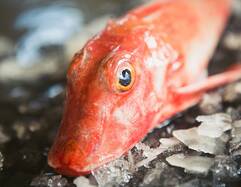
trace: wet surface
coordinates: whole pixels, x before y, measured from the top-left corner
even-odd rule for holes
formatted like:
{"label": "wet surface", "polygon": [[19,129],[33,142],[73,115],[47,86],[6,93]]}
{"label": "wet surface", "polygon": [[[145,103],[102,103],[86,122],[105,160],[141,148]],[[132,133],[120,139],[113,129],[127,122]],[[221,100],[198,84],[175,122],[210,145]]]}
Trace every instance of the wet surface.
{"label": "wet surface", "polygon": [[[47,165],[46,158],[48,151],[60,122],[63,107],[65,84],[65,72],[67,65],[68,57],[63,51],[66,42],[83,28],[97,17],[107,14],[113,14],[118,15],[139,3],[135,0],[130,4],[126,1],[98,1],[94,0],[88,1],[68,1],[68,6],[77,7],[80,11],[83,17],[76,29],[76,33],[72,33],[65,39],[54,43],[54,45],[45,44],[41,44],[40,62],[37,58],[34,66],[37,71],[34,75],[28,74],[27,76],[26,70],[18,71],[19,66],[11,66],[17,63],[15,56],[19,45],[24,37],[29,32],[14,27],[17,17],[22,13],[35,8],[44,7],[49,5],[49,1],[45,0],[32,1],[26,0],[20,4],[17,0],[0,1],[0,10],[1,14],[0,19],[0,37],[5,39],[0,41],[0,45],[4,42],[0,50],[0,72],[3,64],[5,69],[10,71],[0,75],[0,187],[31,186],[47,186],[51,187],[74,186],[73,182],[74,178],[67,178],[56,173]],[[241,186],[241,178],[240,174],[241,158],[241,154],[231,155],[235,152],[228,153],[228,149],[233,145],[227,145],[225,154],[216,159],[212,171],[206,176],[185,173],[182,169],[170,166],[160,158],[156,159],[151,163],[149,168],[143,167],[136,172],[133,172],[129,182],[120,184],[123,186],[182,186]],[[198,124],[194,119],[199,115],[204,114],[211,110],[211,113],[229,111],[235,119],[241,119],[241,96],[237,94],[229,100],[220,95],[224,94],[225,90],[221,89],[214,93],[222,98],[207,108],[205,104],[190,109],[178,115],[171,120],[169,125],[161,129],[156,129],[145,138],[144,142],[151,147],[155,147],[159,145],[159,138],[171,137],[172,130],[189,128]],[[241,60],[241,48],[237,47],[234,43],[241,39],[236,36],[241,34],[241,17],[239,10],[231,16],[231,19],[221,42],[210,65],[210,74],[220,72],[232,62],[237,62]],[[189,151],[181,146],[165,155]],[[236,38],[233,43],[227,39],[231,34]],[[46,72],[46,68],[41,65],[45,63],[48,70],[52,67],[52,71]],[[10,76],[15,67],[17,74],[13,76]],[[88,176],[94,184],[93,176]],[[149,176],[156,176],[151,181]],[[27,63],[31,69],[32,64]],[[67,0],[62,3],[66,4]]]}

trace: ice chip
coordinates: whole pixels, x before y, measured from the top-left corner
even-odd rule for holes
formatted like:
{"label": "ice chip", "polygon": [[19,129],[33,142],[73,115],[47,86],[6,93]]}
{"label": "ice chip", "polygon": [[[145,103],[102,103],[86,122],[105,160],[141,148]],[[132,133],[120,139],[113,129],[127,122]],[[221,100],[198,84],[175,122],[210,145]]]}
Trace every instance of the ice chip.
{"label": "ice chip", "polygon": [[238,121],[234,121],[232,125],[233,125],[234,128],[241,128],[241,120],[236,120]]}
{"label": "ice chip", "polygon": [[185,169],[185,171],[196,173],[207,174],[214,161],[213,158],[206,157],[200,156],[185,156],[185,155],[181,153],[182,154],[175,154],[171,156],[166,158],[167,161],[170,165],[180,167]]}
{"label": "ice chip", "polygon": [[143,152],[143,156],[146,157],[146,158],[141,161],[137,163],[136,162],[136,167],[138,168],[143,166],[148,167],[148,164],[153,160],[159,155],[165,151],[167,150],[166,146],[164,146],[161,144],[160,143],[159,147],[155,148],[151,148],[148,146],[142,143],[138,143],[136,146],[136,147],[138,150],[142,150]]}
{"label": "ice chip", "polygon": [[234,121],[232,125],[233,127],[231,131],[231,137],[232,137],[230,142],[229,143],[229,152],[233,154],[234,155],[241,155],[241,120],[237,120],[239,121]]}
{"label": "ice chip", "polygon": [[144,177],[141,185],[140,185],[141,187],[144,186],[142,187],[151,186],[160,186],[160,176],[165,169],[167,168],[167,164],[166,164],[163,162],[157,162],[155,166],[155,168],[153,168],[149,169],[147,173],[146,173]]}
{"label": "ice chip", "polygon": [[236,82],[238,83],[234,83],[229,85],[225,87],[223,96],[223,100],[227,102],[233,102],[239,99],[241,95],[241,82]]}
{"label": "ice chip", "polygon": [[180,141],[173,137],[169,138],[162,138],[159,140],[161,144],[167,148],[172,147],[180,143]]}
{"label": "ice chip", "polygon": [[90,184],[90,183],[89,179],[83,176],[82,176],[75,178],[73,182],[76,186],[77,187],[98,187],[95,185]]}
{"label": "ice chip", "polygon": [[224,132],[231,129],[232,127],[231,122],[232,124],[232,120],[230,115],[223,113],[218,113],[216,114],[204,116],[199,116],[197,117],[197,121],[202,122],[200,126],[198,127],[197,131],[199,135],[208,136],[213,138],[217,138],[221,136]]}
{"label": "ice chip", "polygon": [[225,142],[220,138],[213,138],[206,136],[199,135],[197,132],[197,127],[193,127],[195,128],[192,128],[184,130],[177,130],[173,131],[173,136],[182,142],[191,149],[202,152],[212,154],[222,154],[224,151],[225,146]]}
{"label": "ice chip", "polygon": [[220,112],[218,111],[222,110],[222,99],[221,94],[217,92],[212,92],[214,93],[209,93],[204,95],[200,104],[199,103],[199,108],[201,109],[203,113],[208,114],[212,114],[216,112]]}
{"label": "ice chip", "polygon": [[231,116],[229,114],[223,113],[217,113],[212,115],[207,115],[199,116],[195,119],[199,122],[204,122],[209,124],[212,123],[225,123],[230,124],[232,121]]}

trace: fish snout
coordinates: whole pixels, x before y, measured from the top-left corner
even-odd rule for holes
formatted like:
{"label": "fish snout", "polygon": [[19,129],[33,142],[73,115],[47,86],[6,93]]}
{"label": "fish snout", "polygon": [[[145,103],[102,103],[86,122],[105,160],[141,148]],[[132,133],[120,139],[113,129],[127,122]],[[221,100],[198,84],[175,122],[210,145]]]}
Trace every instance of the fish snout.
{"label": "fish snout", "polygon": [[78,122],[67,119],[67,120],[64,119],[59,130],[56,138],[53,145],[50,150],[48,156],[48,162],[50,166],[60,173],[70,176],[77,176],[89,173],[90,170],[89,167],[93,162],[93,157],[98,149],[99,143],[101,142],[102,126],[98,121],[97,116],[91,116],[87,116],[82,118]]}
{"label": "fish snout", "polygon": [[85,166],[88,165],[88,159],[90,155],[90,150],[92,149],[91,144],[79,144],[79,142],[74,139],[69,139],[71,140],[65,140],[64,142],[58,141],[56,142],[50,150],[48,156],[48,164],[58,172],[68,176],[77,176],[81,175],[86,174],[89,172],[85,170]]}

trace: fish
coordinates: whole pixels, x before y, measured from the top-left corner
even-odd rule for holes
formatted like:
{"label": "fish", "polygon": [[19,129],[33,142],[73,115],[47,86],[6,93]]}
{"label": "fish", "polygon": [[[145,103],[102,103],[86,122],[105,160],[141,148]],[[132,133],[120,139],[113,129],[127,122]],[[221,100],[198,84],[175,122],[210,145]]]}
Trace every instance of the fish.
{"label": "fish", "polygon": [[154,128],[159,124],[167,120],[176,114],[198,103],[202,97],[204,93],[217,87],[237,80],[241,78],[241,65],[237,63],[222,73],[208,76],[207,71],[209,62],[225,27],[230,14],[231,0],[156,0],[140,6],[128,12],[120,18],[110,20],[104,30],[97,34],[87,42],[83,48],[75,54],[67,72],[66,98],[63,116],[60,127],[48,155],[48,164],[58,172],[64,175],[71,176],[85,175],[105,164],[125,154],[139,142]]}

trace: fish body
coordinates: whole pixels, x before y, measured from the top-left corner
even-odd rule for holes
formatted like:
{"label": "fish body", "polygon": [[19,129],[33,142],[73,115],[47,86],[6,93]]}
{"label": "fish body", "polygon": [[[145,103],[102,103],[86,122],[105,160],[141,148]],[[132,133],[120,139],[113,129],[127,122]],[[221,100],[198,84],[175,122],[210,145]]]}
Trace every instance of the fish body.
{"label": "fish body", "polygon": [[64,175],[76,176],[86,174],[104,164],[122,155],[130,149],[138,142],[152,129],[157,125],[177,113],[197,103],[206,90],[240,78],[241,72],[240,67],[233,68],[223,74],[212,77],[206,77],[208,62],[216,46],[228,18],[231,0],[159,0],[152,3],[136,8],[117,20],[110,21],[104,30],[89,40],[83,48],[74,57],[67,74],[67,87],[65,107],[60,129],[48,156],[48,164]]}

